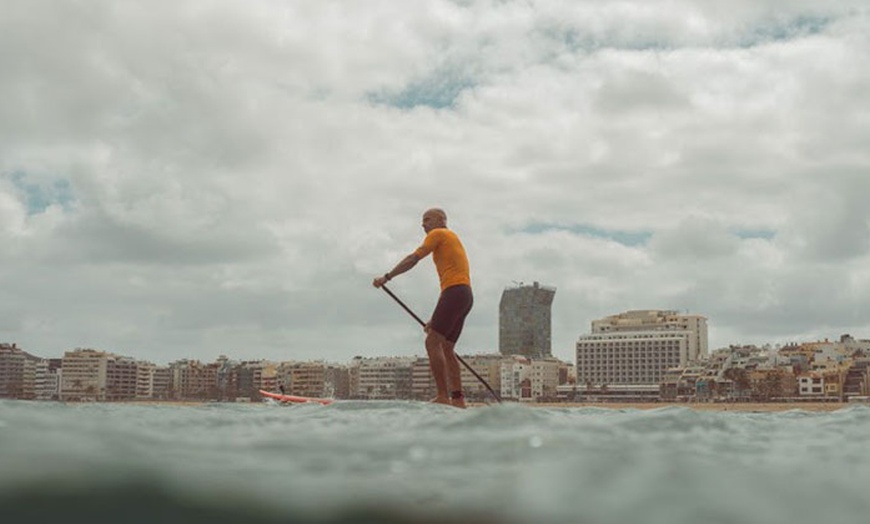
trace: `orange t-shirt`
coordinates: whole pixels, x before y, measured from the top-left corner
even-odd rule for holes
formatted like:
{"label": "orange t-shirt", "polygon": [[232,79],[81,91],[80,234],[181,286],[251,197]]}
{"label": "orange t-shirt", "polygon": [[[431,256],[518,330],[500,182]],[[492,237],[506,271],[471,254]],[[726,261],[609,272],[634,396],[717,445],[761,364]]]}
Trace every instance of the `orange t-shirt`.
{"label": "orange t-shirt", "polygon": [[428,233],[421,246],[413,252],[420,260],[432,252],[442,291],[450,287],[458,285],[471,285],[469,265],[465,250],[457,235],[451,230],[444,228],[435,228]]}

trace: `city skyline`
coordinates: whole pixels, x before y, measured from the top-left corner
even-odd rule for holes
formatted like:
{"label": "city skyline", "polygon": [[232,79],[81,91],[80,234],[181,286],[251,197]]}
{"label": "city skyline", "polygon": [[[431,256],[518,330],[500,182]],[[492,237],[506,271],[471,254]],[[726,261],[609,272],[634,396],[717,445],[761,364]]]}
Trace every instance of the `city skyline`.
{"label": "city skyline", "polygon": [[[143,10],[102,0],[58,3],[6,0],[0,26],[2,49],[22,50],[0,76],[0,337],[46,354],[83,346],[115,349],[163,362],[180,355],[208,360],[222,352],[276,359],[288,355],[339,361],[375,350],[409,354],[423,351],[419,327],[371,282],[420,245],[422,211],[443,207],[468,252],[475,303],[460,342],[460,351],[497,350],[499,294],[513,281],[544,282],[559,289],[552,306],[552,355],[567,360],[590,321],[612,312],[655,308],[701,312],[710,319],[710,345],[781,343],[870,332],[870,151],[867,147],[870,77],[861,65],[870,53],[870,24],[865,0],[814,2],[735,1],[727,7],[696,0],[610,2],[430,0],[417,4],[242,2],[166,2]],[[430,315],[440,287],[428,258],[389,285],[422,319]]]}
{"label": "city skyline", "polygon": [[[733,346],[705,354],[697,353],[695,338],[703,328],[698,318],[674,316],[672,312],[657,312],[652,323],[651,311],[619,316],[620,327],[610,319],[603,319],[615,330],[604,328],[578,341],[576,375],[573,364],[552,358],[530,359],[521,355],[494,354],[465,356],[473,371],[462,369],[462,388],[470,400],[488,401],[494,385],[503,399],[526,402],[619,401],[649,402],[698,401],[706,402],[763,401],[866,401],[870,396],[870,341],[845,335],[838,341],[806,342],[772,350],[753,346]],[[0,397],[29,400],[92,401],[182,400],[248,402],[261,399],[261,392],[278,390],[302,397],[371,400],[429,400],[434,390],[427,357],[355,357],[348,364],[304,361],[239,361],[222,355],[213,362],[183,359],[161,366],[125,355],[83,348],[65,352],[62,358],[48,360],[31,354],[13,344],[0,343]]]}

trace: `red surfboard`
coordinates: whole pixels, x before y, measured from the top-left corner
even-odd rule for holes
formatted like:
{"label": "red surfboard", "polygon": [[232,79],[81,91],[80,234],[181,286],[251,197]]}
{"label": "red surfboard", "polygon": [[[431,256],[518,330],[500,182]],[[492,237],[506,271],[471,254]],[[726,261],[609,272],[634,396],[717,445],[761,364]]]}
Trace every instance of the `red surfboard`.
{"label": "red surfboard", "polygon": [[324,405],[328,405],[334,402],[334,399],[315,398],[311,397],[297,396],[270,392],[263,390],[259,390],[259,392],[262,396],[276,400],[285,403],[318,403]]}

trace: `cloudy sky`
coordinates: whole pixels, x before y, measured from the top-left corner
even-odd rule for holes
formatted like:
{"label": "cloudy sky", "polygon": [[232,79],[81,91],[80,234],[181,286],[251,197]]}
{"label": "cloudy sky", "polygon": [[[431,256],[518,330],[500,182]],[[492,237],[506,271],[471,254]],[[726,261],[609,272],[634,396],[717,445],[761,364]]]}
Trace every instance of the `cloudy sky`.
{"label": "cloudy sky", "polygon": [[[852,335],[870,339],[870,31],[867,0],[732,0],[522,1],[136,0],[3,0],[0,20],[0,340],[50,358],[76,347],[91,347],[162,363],[185,357],[210,361],[221,353],[237,358],[350,360],[354,355],[423,355],[422,334],[412,319],[370,282],[420,244],[422,210],[443,206],[470,254],[476,303],[459,348],[466,353],[495,351],[498,344],[498,301],[505,286],[536,281],[557,288],[553,309],[553,354],[567,360],[593,319],[633,309],[674,309],[708,316],[711,349],[738,343],[773,344]],[[427,317],[437,298],[437,278],[430,258],[390,285],[420,315]]]}

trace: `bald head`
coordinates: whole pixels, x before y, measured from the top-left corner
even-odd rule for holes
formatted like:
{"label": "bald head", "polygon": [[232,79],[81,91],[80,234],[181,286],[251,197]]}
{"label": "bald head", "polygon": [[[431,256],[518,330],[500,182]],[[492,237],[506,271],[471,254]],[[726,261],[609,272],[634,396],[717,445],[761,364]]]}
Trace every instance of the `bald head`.
{"label": "bald head", "polygon": [[447,216],[443,209],[437,208],[431,208],[424,213],[424,217],[427,215],[431,215],[437,218],[442,221],[446,224],[447,220]]}
{"label": "bald head", "polygon": [[446,213],[441,208],[432,208],[424,212],[423,217],[423,230],[427,233],[433,229],[446,227],[447,221]]}

